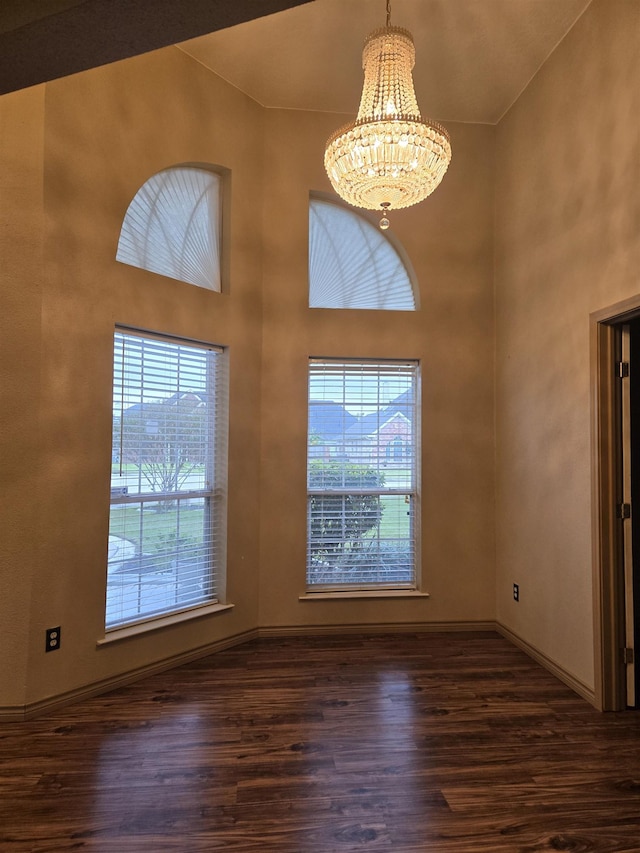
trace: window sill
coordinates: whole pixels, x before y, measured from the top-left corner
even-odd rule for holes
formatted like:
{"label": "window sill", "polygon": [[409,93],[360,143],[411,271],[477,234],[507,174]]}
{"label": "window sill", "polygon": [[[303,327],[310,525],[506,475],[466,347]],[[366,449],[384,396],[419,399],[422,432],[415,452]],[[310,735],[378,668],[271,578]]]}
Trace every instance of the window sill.
{"label": "window sill", "polygon": [[378,590],[360,590],[338,591],[311,592],[299,596],[299,601],[337,600],[370,599],[413,599],[418,598],[425,599],[430,597],[428,593],[422,592],[415,590],[397,590],[382,589]]}
{"label": "window sill", "polygon": [[107,632],[104,638],[95,641],[98,647],[107,645],[137,636],[147,634],[153,631],[210,615],[229,611],[234,608],[234,604],[223,604],[217,603],[204,607],[196,608],[164,616],[148,621],[126,626]]}

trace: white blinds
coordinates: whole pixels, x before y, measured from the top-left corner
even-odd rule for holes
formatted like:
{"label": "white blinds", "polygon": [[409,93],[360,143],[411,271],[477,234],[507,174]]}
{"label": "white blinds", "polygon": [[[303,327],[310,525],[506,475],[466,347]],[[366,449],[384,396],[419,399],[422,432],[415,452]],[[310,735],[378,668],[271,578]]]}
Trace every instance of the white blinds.
{"label": "white blinds", "polygon": [[387,237],[363,217],[338,205],[312,198],[309,209],[309,308],[415,310],[416,306],[412,283],[404,263]]}
{"label": "white blinds", "polygon": [[419,446],[418,363],[411,361],[364,362],[313,359],[310,363],[309,388],[308,467],[308,525],[307,580],[309,588],[414,587],[416,582],[417,500]]}
{"label": "white blinds", "polygon": [[217,599],[217,580],[223,570],[225,517],[227,379],[224,350],[117,331],[114,344],[113,437],[106,621],[107,629],[213,601]]}
{"label": "white blinds", "polygon": [[189,167],[174,167],[152,176],[139,190],[129,206],[122,227],[116,257],[118,261],[198,286],[220,292],[221,287],[220,258],[221,228],[221,178],[219,174],[204,169]]}

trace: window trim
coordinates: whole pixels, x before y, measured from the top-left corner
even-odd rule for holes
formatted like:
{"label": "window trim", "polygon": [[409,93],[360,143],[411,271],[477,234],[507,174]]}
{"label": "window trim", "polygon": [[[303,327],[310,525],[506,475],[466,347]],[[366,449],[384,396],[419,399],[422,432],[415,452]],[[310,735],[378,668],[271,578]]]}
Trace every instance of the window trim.
{"label": "window trim", "polygon": [[[408,254],[395,234],[391,231],[381,232],[378,227],[378,222],[374,215],[366,211],[355,210],[334,195],[316,191],[312,191],[309,196],[309,248],[308,271],[308,306],[310,310],[317,310],[340,311],[344,310],[367,311],[390,311],[396,313],[413,313],[420,310],[420,292],[417,276]],[[370,227],[379,240],[379,244],[385,244],[394,254],[406,273],[413,300],[413,307],[394,307],[375,305],[355,305],[351,306],[337,305],[322,305],[312,304],[312,291],[314,287],[312,272],[313,246],[313,236],[311,228],[312,216],[314,212],[314,205],[323,205],[337,209],[357,222],[361,223],[361,227]],[[354,294],[348,293],[349,299],[353,298]],[[336,248],[336,258],[338,253]]]}
{"label": "window trim", "polygon": [[207,604],[192,608],[169,613],[162,616],[154,617],[135,623],[131,623],[121,627],[105,630],[104,636],[96,641],[96,647],[102,647],[168,627],[208,616],[212,616],[233,610],[235,605],[231,603],[223,603],[217,602],[213,604]]}
{"label": "window trim", "polygon": [[302,602],[314,601],[337,600],[384,599],[382,600],[403,599],[425,599],[430,597],[430,594],[417,588],[413,589],[388,589],[382,588],[380,589],[342,590],[338,589],[334,590],[326,590],[313,592],[309,591],[298,596],[298,600]]}
{"label": "window trim", "polygon": [[[186,162],[169,166],[148,177],[131,198],[121,224],[116,253],[116,260],[124,265],[139,269],[213,293],[228,293],[230,272],[229,233],[231,186],[231,171],[225,167],[201,162]],[[164,230],[170,223],[157,212],[159,200],[172,192],[171,181],[182,172],[200,172],[215,181],[216,199],[216,227],[213,239],[217,253],[210,271],[212,278],[184,274],[185,266],[182,258],[185,242],[181,248],[172,240],[170,235],[162,239],[159,250],[161,257],[172,250],[182,259],[178,262],[174,260],[167,266],[147,258],[148,248],[141,253],[140,243],[145,244],[152,229]],[[187,213],[179,210],[182,220],[180,227],[183,238],[189,237],[193,218],[199,205],[199,199],[195,198],[195,206]]]}
{"label": "window trim", "polygon": [[[417,359],[376,359],[366,358],[310,357],[308,363],[308,419],[311,400],[311,380],[314,364],[344,366],[366,366],[383,369],[394,365],[411,367],[413,380],[413,431],[414,453],[412,465],[413,487],[392,487],[377,489],[309,489],[309,468],[312,461],[309,451],[310,424],[307,425],[307,519],[305,591],[298,600],[310,600],[346,598],[390,597],[429,597],[421,591],[421,443],[421,361]],[[413,578],[411,582],[388,582],[352,584],[314,584],[309,582],[310,558],[310,533],[309,498],[315,495],[346,496],[359,495],[410,495],[411,507],[411,542],[413,557]]]}
{"label": "window trim", "polygon": [[[113,488],[113,469],[110,477],[109,526],[111,532],[111,513],[114,506],[141,505],[166,499],[178,502],[204,498],[205,504],[203,519],[204,530],[210,532],[206,546],[207,575],[213,594],[197,602],[191,601],[168,610],[141,615],[126,621],[106,624],[109,582],[108,570],[105,574],[105,607],[104,638],[99,644],[113,641],[154,630],[167,625],[230,609],[234,606],[226,602],[227,481],[228,415],[228,348],[213,343],[116,324],[112,340],[114,357],[113,373],[114,383],[116,378],[116,348],[119,344],[118,336],[138,338],[142,341],[163,343],[215,354],[219,357],[212,377],[211,400],[214,404],[205,441],[211,446],[213,453],[205,462],[211,484],[209,488],[167,491],[140,491],[131,495],[119,493]],[[115,404],[112,408],[112,417],[116,414]],[[173,391],[173,385],[164,390]],[[142,472],[138,474],[142,484]]]}

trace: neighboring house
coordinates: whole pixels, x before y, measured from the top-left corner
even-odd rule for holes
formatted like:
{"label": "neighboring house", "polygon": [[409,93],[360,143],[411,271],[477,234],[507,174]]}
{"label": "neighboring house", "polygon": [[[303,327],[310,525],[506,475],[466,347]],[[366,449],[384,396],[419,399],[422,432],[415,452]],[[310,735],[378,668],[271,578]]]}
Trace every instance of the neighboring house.
{"label": "neighboring house", "polygon": [[358,423],[358,419],[340,404],[328,401],[317,401],[311,400],[309,406],[309,413],[310,457],[328,461],[344,454],[343,436],[352,426]]}
{"label": "neighboring house", "polygon": [[411,459],[412,431],[410,396],[411,391],[406,391],[380,411],[358,418],[351,414],[340,404],[333,402],[311,401],[309,409],[311,442],[310,456],[327,461],[332,459],[345,458],[356,464],[383,463],[395,466],[408,465]]}
{"label": "neighboring house", "polygon": [[397,467],[410,463],[412,440],[412,423],[401,411],[395,411],[389,418],[388,409],[383,413],[377,413],[363,418],[350,428],[345,435],[344,450],[350,461],[357,463],[389,464]]}

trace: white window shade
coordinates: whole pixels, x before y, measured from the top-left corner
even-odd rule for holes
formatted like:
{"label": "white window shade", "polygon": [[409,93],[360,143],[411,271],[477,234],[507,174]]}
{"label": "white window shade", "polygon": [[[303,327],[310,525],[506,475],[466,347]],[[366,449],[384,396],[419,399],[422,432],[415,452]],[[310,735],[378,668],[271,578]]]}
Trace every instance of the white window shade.
{"label": "white window shade", "polygon": [[191,284],[219,292],[221,288],[220,248],[221,244],[221,176],[215,172],[193,167],[175,167],[156,174],[141,187],[130,204],[123,222],[116,257],[118,261]]}
{"label": "white window shade", "polygon": [[414,362],[362,362],[312,359],[310,363],[309,383],[307,584],[310,591],[332,589],[414,588],[416,584],[418,509],[419,412],[418,399],[418,364]]}
{"label": "white window shade", "polygon": [[105,628],[110,629],[166,614],[215,602],[219,596],[219,585],[224,569],[226,453],[226,410],[227,388],[225,354],[222,349],[116,331],[114,348],[113,435],[110,520]]}
{"label": "white window shade", "polygon": [[411,277],[397,250],[382,232],[365,218],[339,205],[313,198],[309,208],[309,308],[401,310],[414,311],[417,306]]}

